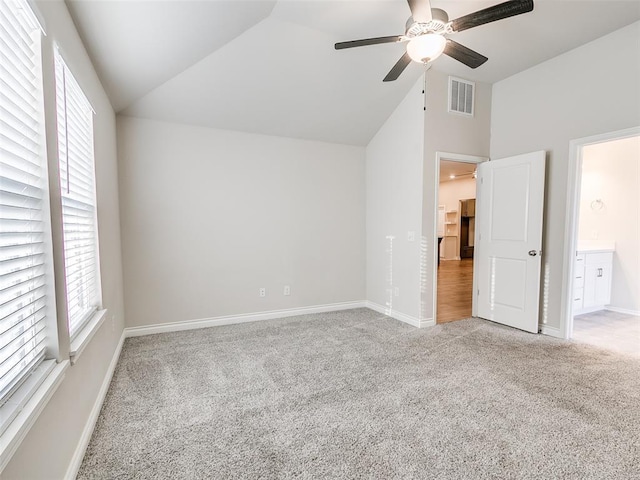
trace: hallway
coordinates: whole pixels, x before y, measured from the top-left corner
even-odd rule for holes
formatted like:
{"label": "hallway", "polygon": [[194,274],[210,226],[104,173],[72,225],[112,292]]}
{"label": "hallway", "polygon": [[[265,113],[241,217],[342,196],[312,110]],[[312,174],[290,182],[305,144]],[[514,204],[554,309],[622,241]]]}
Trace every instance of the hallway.
{"label": "hallway", "polygon": [[470,317],[472,309],[473,267],[473,259],[469,259],[441,261],[438,268],[437,285],[437,314],[436,323],[446,323]]}

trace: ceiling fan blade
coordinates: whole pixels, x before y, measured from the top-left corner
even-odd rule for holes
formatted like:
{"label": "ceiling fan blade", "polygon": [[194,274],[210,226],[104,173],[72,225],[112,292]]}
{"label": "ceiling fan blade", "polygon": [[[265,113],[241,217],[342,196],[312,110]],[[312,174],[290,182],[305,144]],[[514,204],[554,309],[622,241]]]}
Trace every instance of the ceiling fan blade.
{"label": "ceiling fan blade", "polygon": [[389,72],[383,80],[385,82],[393,81],[396,80],[409,64],[411,62],[411,58],[409,56],[406,52],[398,61]]}
{"label": "ceiling fan blade", "polygon": [[474,69],[480,66],[486,62],[488,58],[465,46],[452,40],[448,39],[443,53],[457,60],[471,68]]}
{"label": "ceiling fan blade", "polygon": [[337,50],[356,47],[364,46],[387,43],[396,43],[404,40],[404,37],[396,35],[397,36],[391,36],[371,38],[351,41],[340,42],[335,44],[335,49]]}
{"label": "ceiling fan blade", "polygon": [[530,12],[534,9],[534,0],[511,0],[461,17],[452,21],[451,26],[454,32],[458,32],[488,23],[514,16]]}
{"label": "ceiling fan blade", "polygon": [[432,20],[432,16],[431,9],[430,0],[408,0],[408,2],[412,15],[414,21],[420,23],[427,23]]}

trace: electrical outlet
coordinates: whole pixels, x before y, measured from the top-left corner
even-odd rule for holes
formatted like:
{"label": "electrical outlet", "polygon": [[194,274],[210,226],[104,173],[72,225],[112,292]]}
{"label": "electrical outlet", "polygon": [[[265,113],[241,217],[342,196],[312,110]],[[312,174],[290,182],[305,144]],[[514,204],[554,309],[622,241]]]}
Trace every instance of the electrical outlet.
{"label": "electrical outlet", "polygon": [[288,296],[291,294],[291,290],[289,285],[286,285],[284,286],[283,295]]}
{"label": "electrical outlet", "polygon": [[407,234],[407,238],[409,242],[414,242],[415,240],[415,232],[413,231],[408,231]]}
{"label": "electrical outlet", "polygon": [[259,297],[266,297],[266,288],[260,288],[259,291]]}
{"label": "electrical outlet", "polygon": [[399,287],[395,287],[394,290],[394,295],[395,297],[399,297],[400,293],[400,291]]}
{"label": "electrical outlet", "polygon": [[591,234],[591,238],[594,239],[598,239],[598,231],[596,230],[592,230]]}

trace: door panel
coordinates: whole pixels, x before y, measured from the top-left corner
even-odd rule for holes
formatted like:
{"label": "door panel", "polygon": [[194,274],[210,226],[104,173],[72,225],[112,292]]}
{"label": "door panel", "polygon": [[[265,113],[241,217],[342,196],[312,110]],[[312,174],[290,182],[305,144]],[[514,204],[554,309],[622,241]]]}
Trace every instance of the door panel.
{"label": "door panel", "polygon": [[527,206],[529,198],[529,182],[530,176],[529,165],[525,164],[493,169],[493,184],[500,188],[493,188],[491,200],[491,239],[497,241],[525,241],[527,236],[527,217],[528,211]]}
{"label": "door panel", "polygon": [[544,185],[545,152],[541,151],[483,163],[478,168],[478,178],[479,182],[477,212],[478,243],[477,247],[478,289],[478,316],[530,332],[538,332]]}
{"label": "door panel", "polygon": [[594,265],[586,265],[585,268],[584,297],[584,303],[583,301],[584,308],[592,307],[597,305],[596,296],[597,281],[598,267]]}
{"label": "door panel", "polygon": [[527,262],[517,259],[510,258],[492,257],[490,273],[491,279],[491,291],[493,295],[491,302],[493,306],[514,309],[520,311],[524,310],[525,306],[525,298],[523,289],[519,287],[526,281],[526,276]]}

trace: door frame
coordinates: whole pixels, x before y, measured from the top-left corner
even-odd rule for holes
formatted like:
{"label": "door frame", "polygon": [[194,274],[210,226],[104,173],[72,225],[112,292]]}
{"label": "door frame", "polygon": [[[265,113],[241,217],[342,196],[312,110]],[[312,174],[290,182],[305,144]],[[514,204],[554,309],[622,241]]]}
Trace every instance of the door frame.
{"label": "door frame", "polygon": [[565,339],[570,339],[573,331],[573,310],[572,297],[574,270],[574,258],[577,245],[578,212],[581,190],[583,154],[583,147],[636,136],[640,136],[640,126],[571,140],[569,144],[569,160],[567,182],[567,194],[565,220],[564,264],[563,275],[561,311],[564,317],[562,334]]}
{"label": "door frame", "polygon": [[[439,196],[439,191],[440,161],[443,160],[466,163],[480,164],[486,161],[491,161],[489,157],[461,154],[437,151],[436,156],[435,181],[434,198],[435,211],[434,220],[434,241],[433,245],[437,246],[438,238],[437,224],[438,218]],[[437,322],[437,301],[438,249],[434,247],[433,258],[433,275],[432,282],[433,288],[432,317],[435,325]],[[473,267],[473,292],[477,291],[476,266],[477,255],[474,254]],[[477,314],[476,295],[472,295],[472,317]],[[477,235],[478,229],[476,228],[474,232],[474,245],[477,245]],[[477,212],[478,192],[478,187],[476,181],[476,210]]]}

